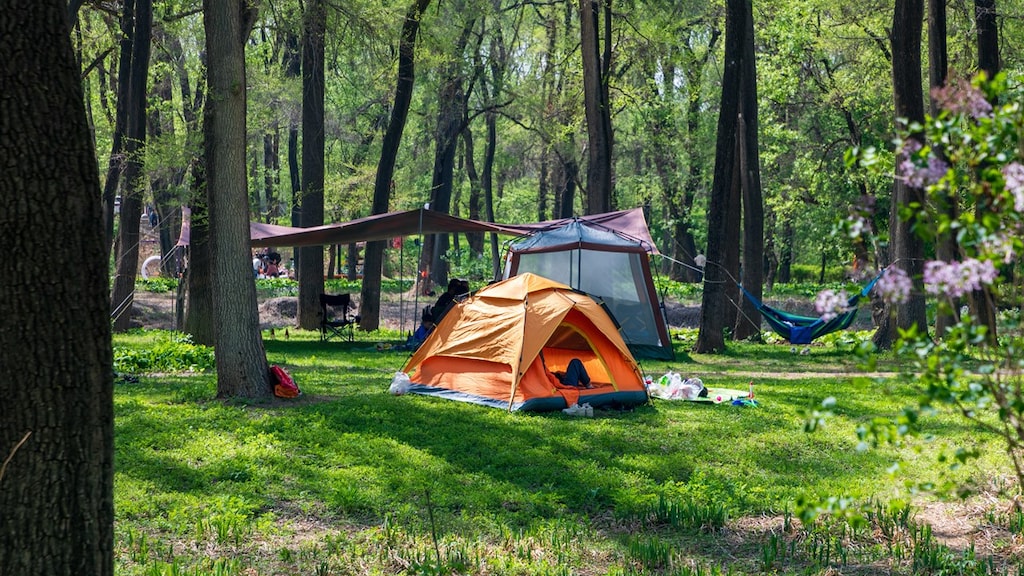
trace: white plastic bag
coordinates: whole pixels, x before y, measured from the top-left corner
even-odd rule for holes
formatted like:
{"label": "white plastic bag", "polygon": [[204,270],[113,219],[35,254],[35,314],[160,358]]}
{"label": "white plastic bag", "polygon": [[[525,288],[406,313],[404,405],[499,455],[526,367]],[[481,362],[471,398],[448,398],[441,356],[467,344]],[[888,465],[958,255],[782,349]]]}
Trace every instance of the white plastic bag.
{"label": "white plastic bag", "polygon": [[389,389],[390,393],[394,395],[402,395],[406,393],[411,385],[411,381],[408,375],[400,371],[395,373]]}
{"label": "white plastic bag", "polygon": [[689,400],[694,400],[698,398],[701,391],[704,387],[702,381],[698,378],[688,378],[683,381],[680,388],[682,397]]}

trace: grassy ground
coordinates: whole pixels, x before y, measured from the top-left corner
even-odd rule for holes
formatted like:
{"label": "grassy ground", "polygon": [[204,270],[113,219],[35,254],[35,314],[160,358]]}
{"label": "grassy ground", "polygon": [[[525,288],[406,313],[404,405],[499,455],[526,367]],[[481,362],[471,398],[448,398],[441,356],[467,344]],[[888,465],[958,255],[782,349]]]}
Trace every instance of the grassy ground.
{"label": "grassy ground", "polygon": [[[876,416],[895,417],[916,398],[912,382],[860,376],[854,356],[840,343],[794,352],[789,345],[740,344],[721,356],[688,355],[681,340],[677,363],[645,363],[644,371],[656,378],[669,369],[703,379],[708,386],[746,389],[753,381],[759,408],[662,401],[630,411],[600,411],[591,419],[552,414],[520,414],[413,395],[389,396],[390,377],[405,364],[406,352],[378,352],[372,342],[320,344],[315,334],[292,331],[288,340],[266,335],[269,361],[287,367],[304,393],[299,399],[258,404],[217,401],[212,373],[139,374],[115,384],[116,468],[115,485],[117,572],[124,575],[415,574],[628,575],[655,574],[1017,573],[1020,519],[996,500],[976,513],[992,541],[984,551],[942,539],[915,519],[925,500],[908,509],[906,485],[950,476],[994,491],[1003,481],[1006,464],[988,438],[946,413],[930,418],[925,428],[942,440],[859,451],[856,429]],[[954,444],[980,448],[982,459],[950,473],[935,455]],[[122,357],[157,347],[167,336],[139,333],[117,338]],[[829,397],[837,399],[830,418],[814,433],[804,432],[805,421]],[[885,374],[896,369],[884,361],[875,369]],[[813,514],[830,506],[834,514]]]}

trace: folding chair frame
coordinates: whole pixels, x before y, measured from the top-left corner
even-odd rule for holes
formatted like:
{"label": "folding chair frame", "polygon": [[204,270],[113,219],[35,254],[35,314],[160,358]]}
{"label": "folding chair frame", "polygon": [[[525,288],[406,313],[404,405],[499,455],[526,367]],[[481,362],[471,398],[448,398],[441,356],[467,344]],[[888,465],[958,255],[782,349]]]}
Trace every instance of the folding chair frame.
{"label": "folding chair frame", "polygon": [[[320,341],[325,342],[335,338],[352,342],[354,338],[354,327],[361,320],[359,316],[350,317],[349,312],[352,306],[350,295],[346,294],[335,295],[327,294],[320,294],[319,298],[321,310],[320,325]],[[334,318],[333,310],[341,309],[341,318]]]}

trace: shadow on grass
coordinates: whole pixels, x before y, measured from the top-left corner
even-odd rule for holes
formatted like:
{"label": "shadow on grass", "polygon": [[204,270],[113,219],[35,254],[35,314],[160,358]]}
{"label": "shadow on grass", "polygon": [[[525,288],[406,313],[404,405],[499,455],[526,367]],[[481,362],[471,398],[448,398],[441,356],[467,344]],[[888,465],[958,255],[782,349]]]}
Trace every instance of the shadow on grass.
{"label": "shadow on grass", "polygon": [[[425,494],[449,522],[447,530],[458,532],[461,519],[494,518],[514,526],[576,513],[599,518],[626,518],[665,497],[676,501],[725,503],[733,515],[783,509],[799,493],[821,494],[840,485],[861,489],[883,479],[891,457],[876,452],[854,453],[851,426],[830,435],[804,435],[799,411],[849,386],[851,400],[840,417],[853,420],[879,412],[864,382],[773,381],[760,395],[763,407],[751,409],[667,401],[625,412],[599,411],[594,419],[570,418],[560,413],[522,414],[414,395],[395,397],[386,393],[391,376],[409,358],[406,353],[366,351],[365,343],[321,343],[317,341],[275,341],[266,343],[270,362],[286,364],[308,396],[296,403],[278,401],[260,405],[214,402],[212,377],[196,385],[170,379],[117,390],[117,471],[161,490],[202,497],[229,492],[261,502],[265,508],[314,510],[327,516],[344,515],[373,524],[388,516],[419,526],[426,518]],[[205,386],[206,398],[194,390],[183,402],[176,390],[186,385]]]}

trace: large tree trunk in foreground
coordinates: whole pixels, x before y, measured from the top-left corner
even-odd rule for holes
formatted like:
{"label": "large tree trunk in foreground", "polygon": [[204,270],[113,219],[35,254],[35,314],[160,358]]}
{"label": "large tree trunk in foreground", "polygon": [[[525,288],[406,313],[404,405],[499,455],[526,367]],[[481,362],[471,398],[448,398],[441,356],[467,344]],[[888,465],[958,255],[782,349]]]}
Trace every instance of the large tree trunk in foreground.
{"label": "large tree trunk in foreground", "polygon": [[113,406],[111,333],[109,318],[107,254],[100,202],[100,186],[92,140],[85,114],[79,68],[70,44],[66,3],[59,0],[12,0],[0,13],[0,117],[3,123],[0,152],[0,189],[6,204],[0,215],[0,235],[15,258],[9,259],[7,273],[0,275],[0,371],[6,375],[0,382],[0,575],[105,576],[113,575]]}
{"label": "large tree trunk in foreground", "polygon": [[215,304],[217,384],[217,397],[269,397],[272,393],[267,362],[260,331],[255,285],[252,270],[245,154],[246,106],[244,43],[253,14],[239,0],[204,0],[204,20],[207,41],[209,98],[207,102],[204,128],[213,273],[213,295]]}

